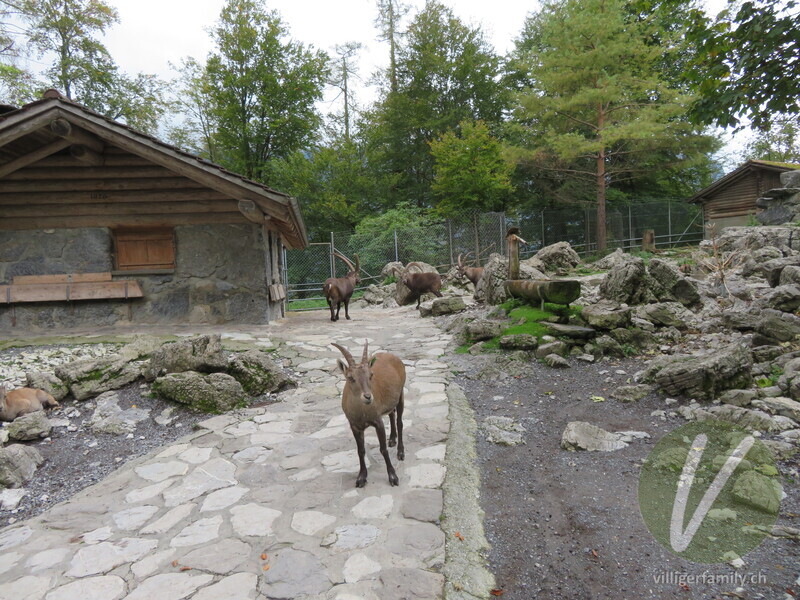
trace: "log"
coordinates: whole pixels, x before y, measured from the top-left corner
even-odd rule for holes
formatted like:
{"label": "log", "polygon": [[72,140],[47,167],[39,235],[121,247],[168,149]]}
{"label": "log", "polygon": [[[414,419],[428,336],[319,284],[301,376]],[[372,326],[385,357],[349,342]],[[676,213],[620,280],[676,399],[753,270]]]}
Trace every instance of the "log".
{"label": "log", "polygon": [[568,305],[579,297],[581,293],[580,282],[573,280],[506,280],[505,285],[506,292],[513,297],[522,299]]}

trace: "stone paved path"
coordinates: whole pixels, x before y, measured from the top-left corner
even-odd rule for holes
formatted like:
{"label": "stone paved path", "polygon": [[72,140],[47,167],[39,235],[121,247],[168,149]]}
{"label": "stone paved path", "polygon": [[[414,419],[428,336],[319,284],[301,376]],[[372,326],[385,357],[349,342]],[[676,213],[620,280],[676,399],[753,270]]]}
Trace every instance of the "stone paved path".
{"label": "stone paved path", "polygon": [[[353,320],[331,324],[322,312],[311,313],[234,337],[264,344],[266,339],[284,342],[282,352],[302,375],[299,388],[284,395],[282,403],[205,420],[193,434],[151,455],[127,464],[111,477],[37,517],[0,531],[0,600],[180,600],[247,600],[268,598],[363,599],[439,598],[442,593],[445,537],[438,523],[442,513],[445,446],[448,430],[447,365],[437,360],[450,339],[407,308],[390,311],[358,311]],[[355,445],[339,403],[343,380],[334,363],[340,354],[328,344],[334,340],[359,356],[366,338],[372,349],[396,352],[407,365],[405,428],[406,461],[397,463],[395,449],[389,450],[401,484],[390,488],[373,429],[366,433],[369,475],[366,488],[354,488],[358,462]]]}

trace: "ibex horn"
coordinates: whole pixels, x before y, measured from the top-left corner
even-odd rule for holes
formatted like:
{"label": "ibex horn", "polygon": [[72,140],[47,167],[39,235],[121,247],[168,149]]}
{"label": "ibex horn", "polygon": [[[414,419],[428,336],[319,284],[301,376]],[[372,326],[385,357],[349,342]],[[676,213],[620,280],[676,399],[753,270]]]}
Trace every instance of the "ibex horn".
{"label": "ibex horn", "polygon": [[461,252],[458,256],[458,266],[461,267],[463,266],[462,261],[462,255]]}
{"label": "ibex horn", "polygon": [[416,267],[420,272],[424,272],[421,266],[416,262],[410,262],[406,267],[406,272],[408,272],[412,266]]}
{"label": "ibex horn", "polygon": [[365,345],[362,357],[362,363],[366,363],[368,359],[368,342],[365,342]]}
{"label": "ibex horn", "polygon": [[352,262],[351,262],[343,255],[337,251],[334,251],[334,256],[335,256],[341,260],[346,263],[346,264],[350,270],[356,270]]}
{"label": "ibex horn", "polygon": [[338,349],[339,349],[344,356],[347,362],[350,367],[354,367],[356,363],[351,353],[345,348],[335,343],[330,344]]}
{"label": "ibex horn", "polygon": [[355,260],[356,260],[356,264],[354,270],[357,274],[360,270],[360,262],[358,254],[354,254]]}

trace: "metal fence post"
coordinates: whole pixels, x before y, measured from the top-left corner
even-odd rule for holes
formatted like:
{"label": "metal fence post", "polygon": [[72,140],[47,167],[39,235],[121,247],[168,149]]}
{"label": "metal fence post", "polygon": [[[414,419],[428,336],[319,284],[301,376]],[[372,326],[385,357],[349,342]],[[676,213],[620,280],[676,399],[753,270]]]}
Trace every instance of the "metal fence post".
{"label": "metal fence post", "polygon": [[330,231],[330,259],[331,273],[331,277],[336,277],[335,267],[336,267],[335,263],[335,259],[334,250],[335,252],[334,232]]}
{"label": "metal fence post", "polygon": [[668,200],[668,233],[669,237],[668,238],[670,246],[671,248],[672,244],[672,230],[671,207],[671,200]]}
{"label": "metal fence post", "polygon": [[629,203],[628,210],[628,214],[629,230],[628,239],[630,240],[631,248],[633,248],[634,244],[634,236],[633,234],[632,221],[631,206]]}
{"label": "metal fence post", "polygon": [[398,243],[397,231],[395,227],[394,232],[394,242],[395,258],[395,262],[399,262]]}
{"label": "metal fence post", "polygon": [[540,211],[541,225],[541,247],[543,248],[545,245],[545,229],[544,210]]}
{"label": "metal fence post", "polygon": [[452,232],[452,224],[450,219],[447,219],[448,235],[448,241],[450,261],[451,267],[454,263],[453,239]]}

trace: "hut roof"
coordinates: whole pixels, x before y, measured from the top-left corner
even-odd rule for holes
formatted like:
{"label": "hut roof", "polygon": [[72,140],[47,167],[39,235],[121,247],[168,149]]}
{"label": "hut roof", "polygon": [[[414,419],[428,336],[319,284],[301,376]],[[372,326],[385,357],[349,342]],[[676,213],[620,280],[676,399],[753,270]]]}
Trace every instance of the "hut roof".
{"label": "hut roof", "polygon": [[782,172],[800,169],[800,164],[787,163],[759,160],[748,160],[737,168],[698,192],[688,199],[688,202],[695,203],[702,203],[728,186],[749,175],[759,170],[775,172]]}
{"label": "hut roof", "polygon": [[[218,220],[209,216],[210,222],[253,222],[262,224],[279,233],[288,248],[304,248],[307,244],[306,230],[296,199],[230,171],[209,161],[135,130],[67,99],[54,90],[49,90],[42,99],[15,109],[7,106],[0,114],[0,214],[6,223],[5,229],[28,228],[29,220],[15,219],[17,213],[3,214],[8,204],[18,204],[17,200],[3,196],[15,193],[24,201],[23,169],[36,166],[41,160],[62,155],[70,151],[72,156],[98,157],[92,148],[119,153],[137,158],[144,165],[151,165],[180,178],[194,188],[197,197],[201,199],[203,190],[217,203],[213,209],[221,214]],[[210,207],[199,200],[193,200],[192,189],[184,190],[183,201],[194,204],[192,209],[201,212]],[[96,181],[103,181],[102,171],[111,161],[94,162]],[[110,187],[95,183],[101,190],[92,190],[88,184],[76,189],[99,193]],[[153,185],[140,193],[155,194],[159,178],[153,175]],[[59,195],[57,183],[43,188],[53,195]],[[136,188],[128,186],[126,192],[136,194]],[[161,194],[169,197],[169,192],[160,189]],[[69,226],[70,219],[65,219],[64,227]],[[180,183],[175,179],[171,184],[176,186]]]}

